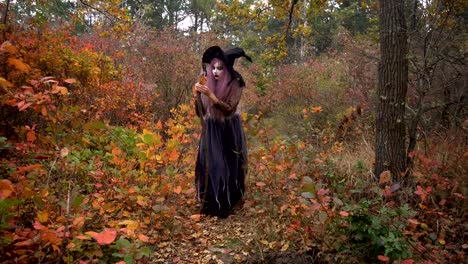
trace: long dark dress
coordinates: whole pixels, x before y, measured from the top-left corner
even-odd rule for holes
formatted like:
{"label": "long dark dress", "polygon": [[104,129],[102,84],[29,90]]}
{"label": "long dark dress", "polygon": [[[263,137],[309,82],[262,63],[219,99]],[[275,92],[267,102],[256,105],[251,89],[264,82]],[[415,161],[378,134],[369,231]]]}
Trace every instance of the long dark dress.
{"label": "long dark dress", "polygon": [[[199,200],[202,202],[202,213],[223,218],[227,217],[231,212],[233,207],[241,200],[245,190],[245,179],[247,171],[247,152],[244,132],[240,115],[236,112],[243,88],[238,79],[234,79],[235,84],[230,86],[232,90],[227,97],[212,106],[216,111],[203,111],[205,130],[206,134],[201,136],[196,165],[196,177],[195,181]],[[206,166],[208,171],[208,186],[205,187]]]}

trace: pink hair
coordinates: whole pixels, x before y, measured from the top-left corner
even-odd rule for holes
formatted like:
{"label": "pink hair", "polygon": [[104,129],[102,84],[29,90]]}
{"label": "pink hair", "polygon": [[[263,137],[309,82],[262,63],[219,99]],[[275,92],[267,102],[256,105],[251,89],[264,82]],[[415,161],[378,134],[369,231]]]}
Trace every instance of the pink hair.
{"label": "pink hair", "polygon": [[[218,99],[223,101],[227,101],[232,94],[233,89],[232,85],[238,82],[232,81],[232,77],[225,63],[221,60],[215,57],[206,68],[207,78],[207,82],[206,84],[208,87],[215,95]],[[202,95],[203,104],[207,111],[210,115],[216,118],[222,118],[222,113],[218,110],[213,107],[213,101],[206,96]],[[213,68],[216,63],[220,63],[223,67],[223,71],[221,75],[219,80],[216,80],[213,74]]]}

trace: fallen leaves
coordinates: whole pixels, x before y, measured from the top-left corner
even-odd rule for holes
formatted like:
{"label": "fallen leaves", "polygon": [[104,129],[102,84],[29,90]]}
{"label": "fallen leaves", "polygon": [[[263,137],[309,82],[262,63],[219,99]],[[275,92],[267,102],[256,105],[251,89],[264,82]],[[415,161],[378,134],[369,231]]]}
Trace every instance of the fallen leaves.
{"label": "fallen leaves", "polygon": [[107,245],[113,243],[115,240],[117,235],[117,231],[115,229],[111,228],[107,228],[102,231],[103,232],[98,233],[93,231],[89,231],[85,233],[85,234],[89,235],[94,238],[99,245]]}
{"label": "fallen leaves", "polygon": [[262,182],[256,182],[256,186],[261,187],[267,186],[266,185],[266,183]]}
{"label": "fallen leaves", "polygon": [[190,218],[191,219],[197,222],[200,221],[201,217],[201,215],[199,214],[193,214],[195,215],[191,215]]}

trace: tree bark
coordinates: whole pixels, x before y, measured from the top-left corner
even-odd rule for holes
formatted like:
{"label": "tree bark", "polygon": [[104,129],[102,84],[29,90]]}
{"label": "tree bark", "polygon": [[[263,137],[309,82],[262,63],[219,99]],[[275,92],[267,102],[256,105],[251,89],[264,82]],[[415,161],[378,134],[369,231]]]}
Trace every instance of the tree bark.
{"label": "tree bark", "polygon": [[4,10],[2,25],[3,23],[2,36],[3,39],[1,40],[2,42],[6,40],[7,38],[6,34],[7,30],[8,12],[9,12],[10,0],[7,0],[6,3],[5,12]]}
{"label": "tree bark", "polygon": [[408,49],[406,24],[404,14],[404,0],[381,0],[379,13],[380,23],[380,43],[381,59],[379,64],[378,75],[379,79],[377,93],[376,134],[375,157],[375,168],[374,173],[378,179],[383,171],[390,170],[394,180],[401,181],[401,175],[405,174],[406,166],[406,139],[405,122],[404,118],[408,78],[408,64],[407,57]]}

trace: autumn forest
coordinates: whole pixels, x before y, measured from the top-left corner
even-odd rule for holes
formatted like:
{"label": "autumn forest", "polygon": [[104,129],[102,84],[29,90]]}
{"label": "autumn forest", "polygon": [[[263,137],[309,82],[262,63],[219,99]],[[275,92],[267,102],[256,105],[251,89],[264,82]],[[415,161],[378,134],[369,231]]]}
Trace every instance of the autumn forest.
{"label": "autumn forest", "polygon": [[[47,0],[4,0],[0,5],[0,263],[405,263],[468,263],[468,197],[467,34],[468,2],[460,0]],[[242,47],[254,62],[239,58],[234,66],[246,82],[239,107],[248,150],[248,172],[243,200],[226,219],[201,214],[195,186],[195,166],[202,127],[193,105],[192,88],[199,78],[203,51],[214,44],[224,48]]]}

